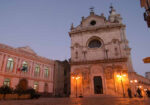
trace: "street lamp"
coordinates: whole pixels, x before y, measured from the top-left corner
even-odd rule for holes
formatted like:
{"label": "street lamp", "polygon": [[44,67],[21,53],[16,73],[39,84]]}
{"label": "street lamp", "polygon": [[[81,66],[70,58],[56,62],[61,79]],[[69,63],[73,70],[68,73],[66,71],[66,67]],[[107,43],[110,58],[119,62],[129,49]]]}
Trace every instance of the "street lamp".
{"label": "street lamp", "polygon": [[79,76],[75,76],[71,78],[74,79],[75,79],[76,83],[76,99],[77,97],[77,80],[81,78]]}
{"label": "street lamp", "polygon": [[123,77],[126,77],[126,74],[121,74],[121,72],[118,76],[117,74],[117,78],[120,78],[122,87],[123,93],[123,97],[125,97],[125,93],[124,89],[123,80],[122,81]]}
{"label": "street lamp", "polygon": [[136,95],[136,85],[138,82],[138,80],[130,80],[130,83],[133,84],[134,88],[134,91]]}

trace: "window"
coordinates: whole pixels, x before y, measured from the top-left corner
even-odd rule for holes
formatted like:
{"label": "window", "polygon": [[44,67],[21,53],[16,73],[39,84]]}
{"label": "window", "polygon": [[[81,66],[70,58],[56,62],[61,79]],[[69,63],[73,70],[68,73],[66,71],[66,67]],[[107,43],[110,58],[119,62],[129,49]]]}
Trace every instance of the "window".
{"label": "window", "polygon": [[46,79],[49,75],[49,71],[47,67],[45,69],[44,77],[46,77]]}
{"label": "window", "polygon": [[10,86],[10,79],[6,78],[5,80],[4,78],[4,84],[3,82],[4,86]]}
{"label": "window", "polygon": [[38,65],[36,65],[35,69],[34,76],[39,76],[40,72],[40,66]]}
{"label": "window", "polygon": [[22,70],[21,68],[22,71],[27,72],[28,69],[28,65],[26,61],[25,60],[22,64]]}
{"label": "window", "polygon": [[90,23],[92,26],[96,25],[96,21],[94,20],[93,19]]}
{"label": "window", "polygon": [[8,71],[12,71],[13,70],[13,66],[14,62],[12,58],[8,58],[7,65],[7,69]]}
{"label": "window", "polygon": [[33,86],[34,90],[38,91],[38,82],[34,82],[34,88]]}
{"label": "window", "polygon": [[91,40],[88,45],[89,48],[97,48],[101,47],[102,44],[101,43],[98,39],[93,39],[95,40]]}

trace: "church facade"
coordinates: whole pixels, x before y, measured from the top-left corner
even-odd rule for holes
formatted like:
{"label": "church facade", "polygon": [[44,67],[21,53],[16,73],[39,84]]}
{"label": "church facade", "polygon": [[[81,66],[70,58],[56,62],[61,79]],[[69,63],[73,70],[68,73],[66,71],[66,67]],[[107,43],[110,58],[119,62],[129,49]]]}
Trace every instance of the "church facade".
{"label": "church facade", "polygon": [[93,9],[92,8],[90,14],[87,18],[83,17],[80,23],[77,27],[71,26],[71,30],[69,33],[71,40],[71,93],[70,97],[92,96],[96,96],[101,94],[119,96],[127,96],[127,89],[128,89],[130,85],[129,76],[129,72],[134,72],[132,65],[131,57],[130,52],[131,49],[129,48],[128,41],[126,38],[125,28],[126,26],[122,23],[122,19],[120,15],[116,13],[116,10],[112,7],[111,6],[110,14],[107,20],[104,14],[98,15],[94,13]]}

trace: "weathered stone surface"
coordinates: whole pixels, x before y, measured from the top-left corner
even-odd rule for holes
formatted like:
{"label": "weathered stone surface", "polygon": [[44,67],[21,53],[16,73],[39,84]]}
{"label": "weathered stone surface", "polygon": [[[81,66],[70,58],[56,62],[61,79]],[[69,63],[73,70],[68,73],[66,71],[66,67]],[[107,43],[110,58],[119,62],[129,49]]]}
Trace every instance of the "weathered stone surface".
{"label": "weathered stone surface", "polygon": [[2,105],[149,105],[150,103],[150,99],[146,98],[139,99],[139,98],[130,99],[128,98],[123,98],[107,97],[95,97],[91,98],[43,98],[32,100],[11,100],[5,101],[1,100],[0,103]]}

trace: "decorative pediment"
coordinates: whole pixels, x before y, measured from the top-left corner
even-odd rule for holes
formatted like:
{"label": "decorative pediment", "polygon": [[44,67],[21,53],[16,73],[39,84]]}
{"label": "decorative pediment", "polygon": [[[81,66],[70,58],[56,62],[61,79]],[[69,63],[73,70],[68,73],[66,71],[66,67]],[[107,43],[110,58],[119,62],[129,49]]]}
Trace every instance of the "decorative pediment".
{"label": "decorative pediment", "polygon": [[92,15],[88,16],[87,18],[83,19],[81,23],[82,27],[87,27],[100,26],[105,24],[105,20],[106,20],[104,16]]}
{"label": "decorative pediment", "polygon": [[22,51],[35,55],[38,55],[34,52],[35,51],[31,49],[30,46],[26,46],[24,47],[20,47],[16,49]]}

